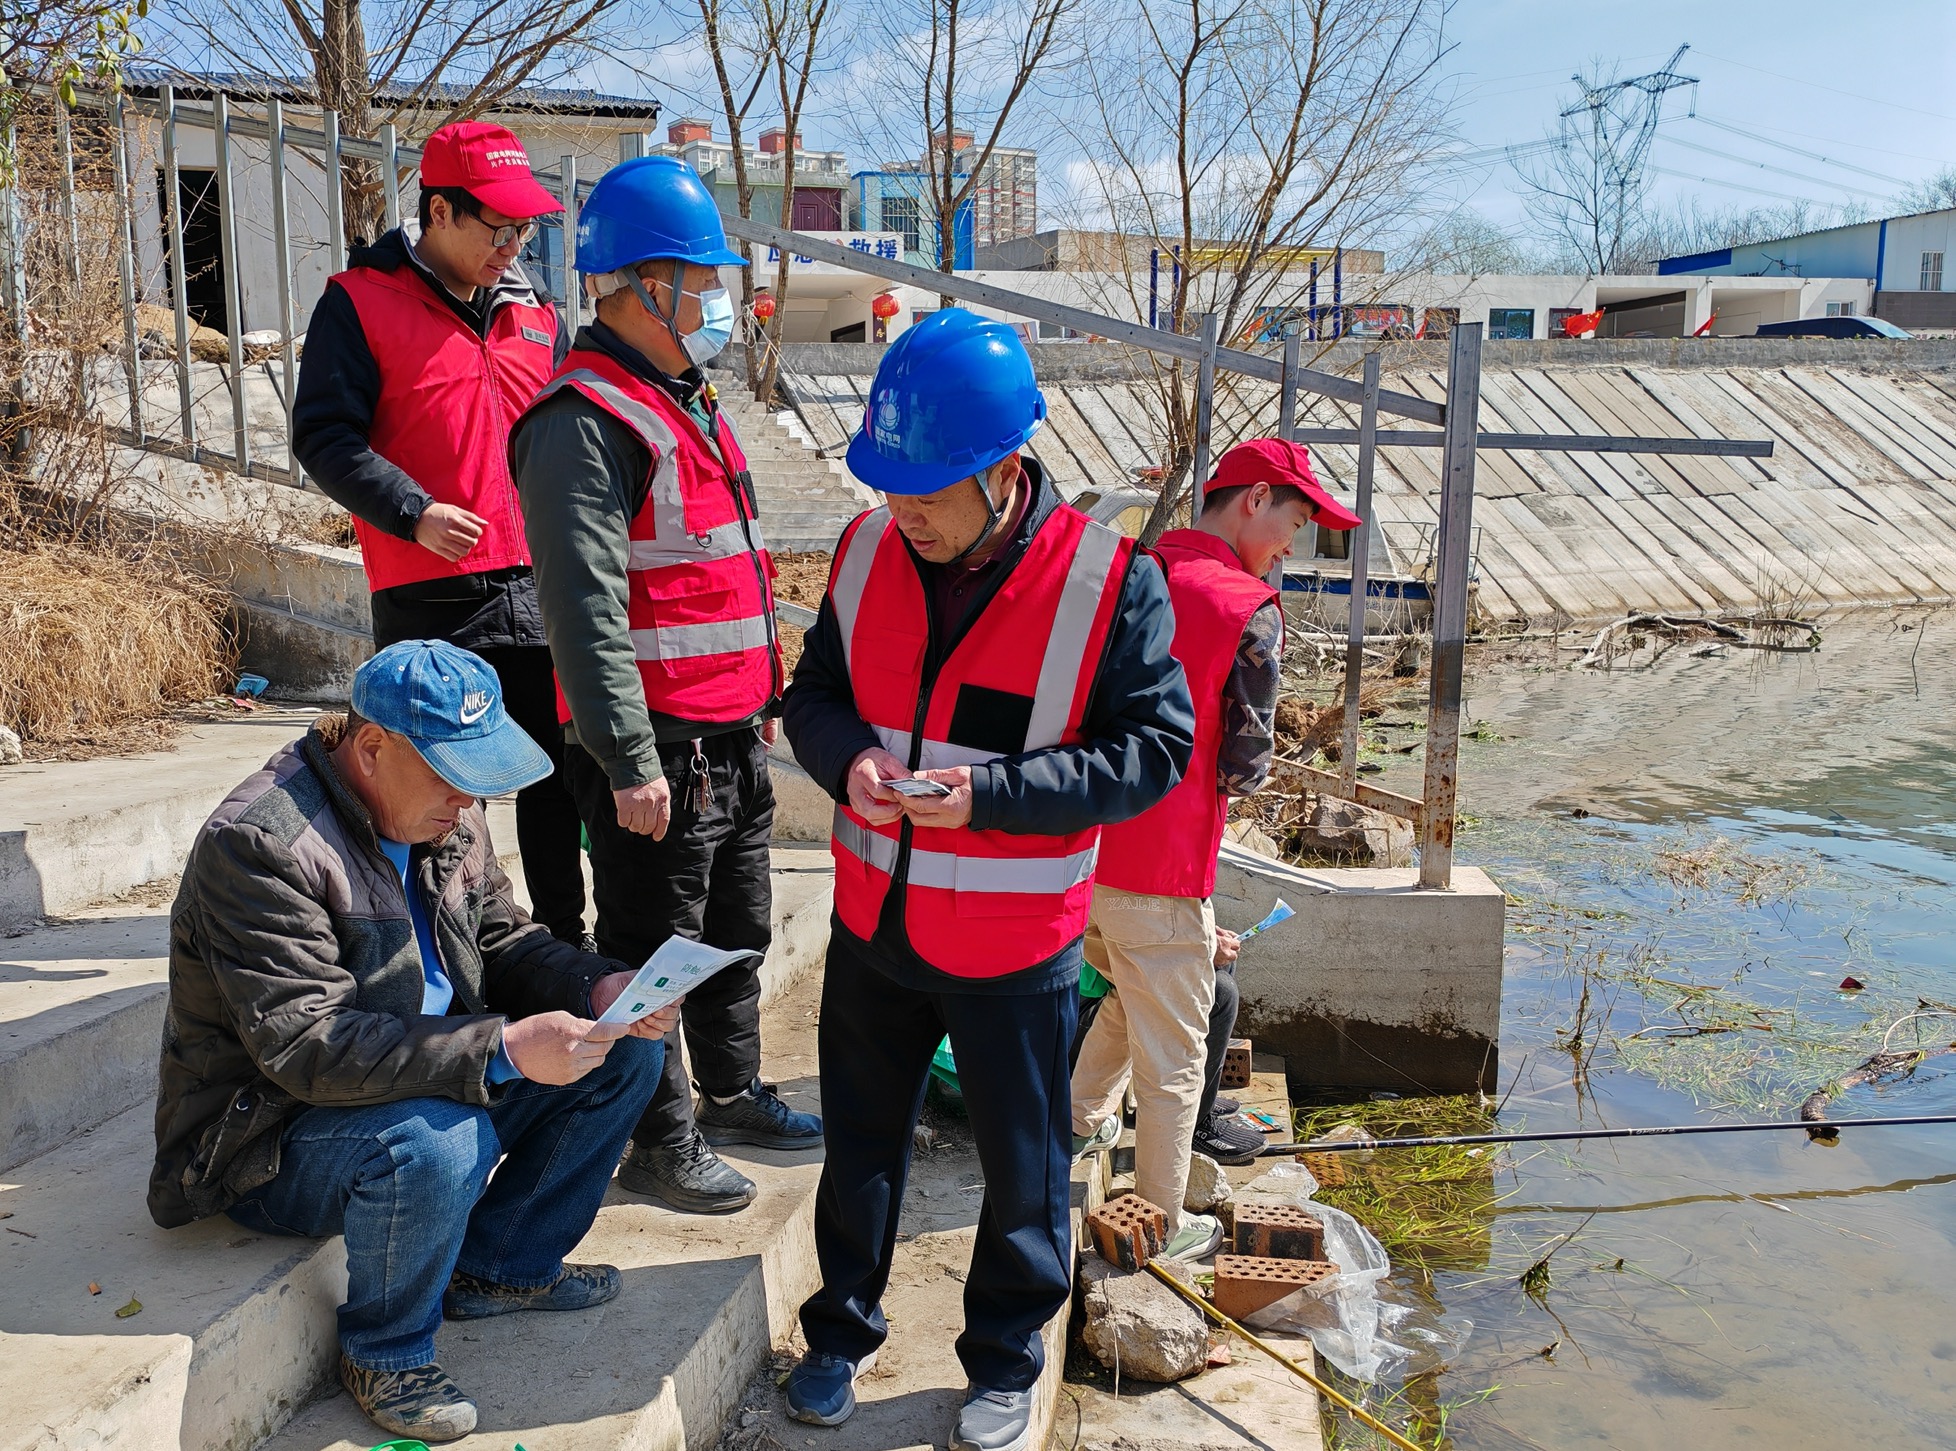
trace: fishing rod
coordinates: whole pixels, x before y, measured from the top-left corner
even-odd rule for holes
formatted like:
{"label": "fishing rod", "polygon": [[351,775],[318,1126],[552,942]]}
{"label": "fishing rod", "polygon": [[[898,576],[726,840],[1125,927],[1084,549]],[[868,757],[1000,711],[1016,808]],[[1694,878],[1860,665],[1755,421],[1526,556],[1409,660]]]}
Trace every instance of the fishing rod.
{"label": "fishing rod", "polygon": [[1831,1142],[1842,1128],[1872,1128],[1956,1123],[1956,1114],[1774,1122],[1653,1126],[1372,1139],[1355,1139],[1267,1144],[1259,1151],[1262,1156],[1290,1153],[1333,1153],[1389,1148],[1447,1147],[1786,1130],[1806,1130],[1817,1141]]}

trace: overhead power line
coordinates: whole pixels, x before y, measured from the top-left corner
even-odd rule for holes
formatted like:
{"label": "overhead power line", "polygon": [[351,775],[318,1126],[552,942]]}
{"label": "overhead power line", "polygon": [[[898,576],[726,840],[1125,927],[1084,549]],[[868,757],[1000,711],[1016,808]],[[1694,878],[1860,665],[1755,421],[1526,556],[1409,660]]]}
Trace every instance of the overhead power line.
{"label": "overhead power line", "polygon": [[1652,165],[1648,169],[1653,173],[1679,179],[1689,180],[1710,186],[1745,192],[1788,202],[1812,204],[1813,199],[1809,196],[1799,196],[1751,186],[1719,178],[1704,176]]}
{"label": "overhead power line", "polygon": [[1868,103],[1881,105],[1945,121],[1956,121],[1956,116],[1914,107],[1884,99],[1847,91],[1795,76],[1788,75],[1729,58],[1722,57],[1699,51],[1708,59],[1750,70],[1782,80]]}
{"label": "overhead power line", "polygon": [[1685,140],[1674,135],[1667,135],[1663,138],[1669,143],[1750,167],[1786,176],[1823,188],[1855,193],[1863,196],[1878,197],[1884,194],[1853,184],[1814,177],[1786,168],[1758,161],[1732,153]]}
{"label": "overhead power line", "polygon": [[1897,186],[1908,186],[1908,181],[1798,147],[1732,124],[1701,115],[1692,118],[1706,125],[1840,169],[1857,173]]}

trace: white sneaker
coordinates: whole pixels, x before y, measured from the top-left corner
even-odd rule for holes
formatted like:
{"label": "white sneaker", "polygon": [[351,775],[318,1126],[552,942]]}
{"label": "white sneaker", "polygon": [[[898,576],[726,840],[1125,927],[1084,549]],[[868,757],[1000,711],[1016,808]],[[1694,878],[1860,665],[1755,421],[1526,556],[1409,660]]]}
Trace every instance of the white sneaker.
{"label": "white sneaker", "polygon": [[1093,1154],[1109,1152],[1118,1144],[1121,1131],[1121,1123],[1118,1116],[1110,1116],[1098,1124],[1091,1136],[1072,1135],[1072,1155],[1075,1161]]}
{"label": "white sneaker", "polygon": [[1215,1252],[1223,1241],[1224,1231],[1220,1220],[1210,1215],[1185,1213],[1182,1217],[1181,1226],[1171,1238],[1163,1253],[1164,1258],[1181,1261],[1193,1261],[1202,1259]]}

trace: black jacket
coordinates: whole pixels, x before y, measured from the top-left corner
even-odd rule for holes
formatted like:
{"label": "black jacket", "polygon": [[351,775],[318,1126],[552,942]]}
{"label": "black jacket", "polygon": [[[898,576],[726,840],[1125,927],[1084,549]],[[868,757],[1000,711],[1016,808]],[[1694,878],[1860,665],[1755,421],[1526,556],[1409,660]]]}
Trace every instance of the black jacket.
{"label": "black jacket", "polygon": [[[421,484],[371,448],[369,438],[381,387],[379,368],[351,298],[336,282],[329,282],[310,317],[293,407],[293,449],[297,459],[324,494],[375,528],[408,540],[431,498]],[[443,638],[468,648],[545,643],[529,569],[518,568],[407,584],[374,593],[372,603],[377,647],[408,638]],[[392,273],[407,267],[471,329],[484,336],[497,312],[514,299],[534,299],[532,285],[517,266],[470,302],[455,298],[411,253],[406,228],[396,228],[369,247],[353,248],[348,264]],[[554,359],[561,363],[569,342],[559,321],[554,342]]]}
{"label": "black jacket", "polygon": [[[1084,721],[1085,743],[1010,756],[974,767],[972,828],[1025,834],[1060,834],[1131,819],[1162,799],[1186,771],[1193,750],[1194,716],[1183,670],[1170,651],[1175,624],[1165,580],[1153,555],[1134,551]],[[846,801],[846,773],[857,756],[880,743],[857,713],[832,604],[825,596],[784,700],[783,726],[798,761],[835,800]],[[1078,972],[1078,942],[1045,963],[998,979],[970,980],[939,973],[911,952],[901,926],[901,893],[892,891],[871,950],[886,972],[909,985],[933,991],[1020,992],[1043,989]],[[1035,460],[1021,459],[1035,494],[1017,531],[966,618],[967,624],[982,612],[1059,501]],[[934,618],[927,670],[957,643],[941,635]],[[909,551],[929,599],[932,565]]]}

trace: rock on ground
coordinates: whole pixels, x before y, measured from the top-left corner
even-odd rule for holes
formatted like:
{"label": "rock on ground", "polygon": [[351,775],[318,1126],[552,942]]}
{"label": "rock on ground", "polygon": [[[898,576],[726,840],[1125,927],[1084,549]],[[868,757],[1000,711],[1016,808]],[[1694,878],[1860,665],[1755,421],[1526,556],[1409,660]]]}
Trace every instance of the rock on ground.
{"label": "rock on ground", "polygon": [[1252,821],[1240,820],[1229,824],[1225,831],[1225,837],[1245,850],[1272,860],[1281,860],[1281,853],[1277,843]]}
{"label": "rock on ground", "polygon": [[1192,1154],[1184,1201],[1184,1210],[1191,1213],[1211,1213],[1231,1199],[1231,1185],[1223,1169],[1214,1159],[1200,1153]]}
{"label": "rock on ground", "polygon": [[1209,1331],[1201,1314],[1148,1273],[1126,1273],[1091,1253],[1081,1259],[1085,1312],[1084,1343],[1100,1362],[1124,1378],[1166,1383],[1189,1378],[1204,1369],[1209,1356]]}
{"label": "rock on ground", "polygon": [[1412,865],[1413,835],[1410,822],[1353,803],[1320,797],[1295,839],[1296,851],[1307,857],[1333,858],[1362,866],[1401,867]]}
{"label": "rock on ground", "polygon": [[10,728],[0,724],[0,765],[20,764],[23,759],[23,750],[20,736]]}

